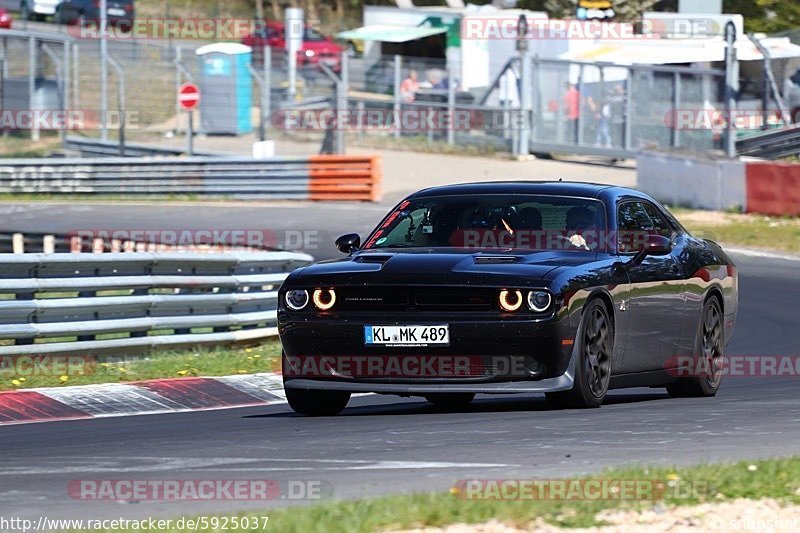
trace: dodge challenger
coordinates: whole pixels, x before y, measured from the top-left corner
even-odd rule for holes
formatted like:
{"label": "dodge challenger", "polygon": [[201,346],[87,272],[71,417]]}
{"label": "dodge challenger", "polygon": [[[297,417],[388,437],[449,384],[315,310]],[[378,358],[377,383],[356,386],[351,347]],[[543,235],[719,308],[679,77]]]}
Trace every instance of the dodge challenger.
{"label": "dodge challenger", "polygon": [[283,349],[283,378],[289,406],[304,415],[332,415],[343,411],[352,393],[374,393],[424,397],[436,406],[463,407],[478,394],[544,393],[549,401],[568,407],[598,407],[612,388],[665,387],[671,397],[714,396],[721,385],[724,349],[732,334],[737,313],[738,283],[736,266],[717,243],[692,236],[664,207],[642,192],[620,186],[559,182],[494,182],[433,187],[414,193],[395,206],[363,241],[356,233],[340,236],[335,245],[347,257],[319,262],[290,273],[278,292],[278,327]]}

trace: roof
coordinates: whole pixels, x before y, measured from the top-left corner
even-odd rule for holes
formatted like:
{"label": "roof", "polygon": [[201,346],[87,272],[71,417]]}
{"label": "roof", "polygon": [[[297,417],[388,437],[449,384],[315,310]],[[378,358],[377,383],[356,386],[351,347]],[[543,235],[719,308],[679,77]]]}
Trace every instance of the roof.
{"label": "roof", "polygon": [[335,35],[338,39],[355,40],[376,41],[398,43],[410,41],[448,32],[446,27],[411,26],[377,24],[365,26],[351,30],[341,32]]}
{"label": "roof", "polygon": [[[595,198],[603,191],[614,186],[604,184],[577,182],[543,181],[493,181],[491,182],[465,183],[428,188],[415,193],[410,197],[417,198],[450,195],[493,194],[521,194],[544,195],[559,195]],[[614,187],[621,190],[628,190],[620,187]],[[637,191],[630,190],[633,194]]]}

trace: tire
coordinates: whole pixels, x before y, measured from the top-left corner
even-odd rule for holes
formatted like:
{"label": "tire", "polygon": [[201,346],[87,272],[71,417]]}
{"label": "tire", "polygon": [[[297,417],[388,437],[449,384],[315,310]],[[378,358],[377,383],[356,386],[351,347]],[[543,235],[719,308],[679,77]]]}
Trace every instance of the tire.
{"label": "tire", "polygon": [[697,397],[712,397],[716,395],[721,384],[722,374],[724,367],[724,337],[723,326],[724,318],[719,299],[715,296],[711,296],[705,301],[698,325],[695,342],[694,355],[704,360],[704,365],[697,365],[698,368],[706,368],[710,372],[703,372],[704,375],[685,377],[674,383],[667,385],[666,389],[670,397],[676,398]]}
{"label": "tire", "polygon": [[285,389],[287,401],[289,405],[296,413],[308,416],[333,416],[339,414],[346,406],[350,398],[350,392],[309,390],[288,388]]}
{"label": "tire", "polygon": [[467,407],[475,397],[475,393],[442,393],[440,394],[434,394],[426,395],[425,398],[428,402],[438,407],[449,409],[462,409]]}
{"label": "tire", "polygon": [[588,408],[599,407],[603,402],[609,387],[611,374],[611,360],[613,352],[614,328],[605,305],[600,299],[589,300],[583,312],[577,340],[577,358],[573,388],[568,391],[546,393],[547,400],[559,406],[565,407]]}

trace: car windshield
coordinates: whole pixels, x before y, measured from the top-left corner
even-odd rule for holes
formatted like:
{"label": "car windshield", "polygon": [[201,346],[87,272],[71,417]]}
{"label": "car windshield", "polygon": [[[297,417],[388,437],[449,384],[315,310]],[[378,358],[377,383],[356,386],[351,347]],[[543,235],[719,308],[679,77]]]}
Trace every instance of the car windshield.
{"label": "car windshield", "polygon": [[442,248],[520,250],[565,250],[602,251],[607,248],[603,236],[607,234],[603,204],[599,201],[587,198],[534,195],[456,195],[405,200],[390,213],[368,239],[364,249],[389,248]]}

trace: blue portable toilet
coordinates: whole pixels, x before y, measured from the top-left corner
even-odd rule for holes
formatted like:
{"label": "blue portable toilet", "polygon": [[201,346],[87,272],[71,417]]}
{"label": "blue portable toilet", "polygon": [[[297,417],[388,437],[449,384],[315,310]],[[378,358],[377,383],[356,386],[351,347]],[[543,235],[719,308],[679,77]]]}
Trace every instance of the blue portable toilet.
{"label": "blue portable toilet", "polygon": [[200,63],[200,104],[201,132],[207,134],[218,134],[237,135],[252,132],[251,108],[252,104],[252,82],[248,67],[251,63],[252,47],[237,43],[215,43],[198,48],[196,52]]}

